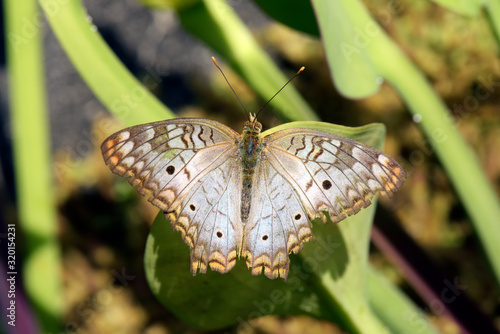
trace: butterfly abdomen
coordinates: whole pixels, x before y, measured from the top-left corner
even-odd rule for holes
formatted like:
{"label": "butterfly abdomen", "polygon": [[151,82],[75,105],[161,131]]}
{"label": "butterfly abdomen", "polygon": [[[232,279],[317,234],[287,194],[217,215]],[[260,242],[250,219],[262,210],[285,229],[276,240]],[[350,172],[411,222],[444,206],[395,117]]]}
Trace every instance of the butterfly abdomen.
{"label": "butterfly abdomen", "polygon": [[241,160],[242,176],[242,187],[241,210],[241,219],[244,224],[247,220],[249,215],[252,192],[252,187],[254,183],[255,168],[261,158],[262,142],[260,134],[260,123],[258,127],[249,125],[246,125],[242,135],[239,147]]}

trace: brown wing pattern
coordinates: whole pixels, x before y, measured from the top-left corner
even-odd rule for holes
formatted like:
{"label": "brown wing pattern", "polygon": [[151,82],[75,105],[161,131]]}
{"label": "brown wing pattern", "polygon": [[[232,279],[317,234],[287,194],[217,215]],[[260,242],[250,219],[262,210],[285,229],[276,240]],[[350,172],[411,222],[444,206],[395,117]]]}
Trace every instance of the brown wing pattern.
{"label": "brown wing pattern", "polygon": [[310,219],[320,217],[325,221],[326,217],[323,213],[327,211],[332,221],[337,222],[367,206],[371,203],[370,199],[379,192],[386,196],[390,196],[398,190],[404,181],[406,174],[402,167],[393,159],[377,149],[349,139],[324,132],[310,129],[291,129],[276,132],[266,138],[266,156],[268,161],[278,170],[286,175],[285,179],[292,185],[307,209]]}
{"label": "brown wing pattern", "polygon": [[175,229],[181,231],[184,242],[191,247],[191,270],[194,275],[198,269],[204,273],[209,264],[214,271],[227,272],[234,266],[239,244],[241,240],[241,222],[239,218],[239,205],[238,196],[241,192],[241,180],[236,157],[238,134],[229,128],[217,122],[195,119],[176,119],[135,126],[117,132],[104,141],[101,147],[104,160],[114,173],[130,178],[129,182],[143,195],[150,194],[149,201],[164,211],[165,215]]}

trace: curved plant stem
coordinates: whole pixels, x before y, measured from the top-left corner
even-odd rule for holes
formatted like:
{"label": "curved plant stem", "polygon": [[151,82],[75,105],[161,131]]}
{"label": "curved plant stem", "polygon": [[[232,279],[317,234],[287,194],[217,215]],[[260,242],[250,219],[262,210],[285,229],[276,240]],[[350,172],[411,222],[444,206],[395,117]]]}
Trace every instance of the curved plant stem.
{"label": "curved plant stem", "polygon": [[[494,190],[482,169],[475,154],[459,133],[455,120],[421,73],[408,59],[370,16],[360,0],[343,0],[335,1],[313,0],[329,62],[333,65],[332,76],[339,67],[341,71],[349,71],[352,67],[351,56],[365,61],[364,66],[371,76],[375,73],[389,82],[400,94],[413,114],[421,120],[419,124],[427,137],[429,147],[439,158],[469,215],[498,282],[500,285],[500,259],[497,248],[500,241],[500,203]],[[330,19],[329,12],[342,19],[337,23],[344,33],[341,38],[334,39],[328,37],[337,34],[335,20]],[[499,83],[493,82],[483,88],[490,94],[499,87]],[[413,168],[411,158],[404,167],[410,175]],[[412,152],[416,154],[429,154],[429,152]],[[485,82],[491,81],[491,77],[485,79]]]}
{"label": "curved plant stem", "polygon": [[[267,101],[288,79],[276,66],[267,54],[259,46],[248,29],[224,0],[204,0],[189,8],[177,12],[184,28],[200,39],[223,56],[260,96]],[[319,120],[315,113],[291,84],[269,103],[281,118],[288,121],[297,120]]]}
{"label": "curved plant stem", "polygon": [[489,20],[490,26],[495,36],[498,48],[500,48],[500,1],[498,0],[484,0],[484,2],[485,10]]}
{"label": "curved plant stem", "polygon": [[95,26],[91,24],[88,15],[84,10],[80,1],[65,1],[39,0],[51,27],[66,53],[84,80],[104,105],[114,114],[128,125],[134,125],[176,117],[152,94],[147,89],[149,85],[155,85],[153,81],[139,82],[125,67],[100,36]]}
{"label": "curved plant stem", "polygon": [[[20,228],[17,232],[15,242],[18,246],[22,228],[26,243],[23,270],[23,279],[27,293],[37,314],[43,332],[59,332],[63,306],[61,290],[61,268],[60,253],[57,234],[57,215],[52,180],[50,149],[50,139],[43,73],[42,38],[36,0],[8,0],[6,4],[7,57],[11,107],[11,117],[17,199],[17,207]],[[21,250],[17,248],[16,265],[8,268],[9,272],[21,272],[20,261]]]}

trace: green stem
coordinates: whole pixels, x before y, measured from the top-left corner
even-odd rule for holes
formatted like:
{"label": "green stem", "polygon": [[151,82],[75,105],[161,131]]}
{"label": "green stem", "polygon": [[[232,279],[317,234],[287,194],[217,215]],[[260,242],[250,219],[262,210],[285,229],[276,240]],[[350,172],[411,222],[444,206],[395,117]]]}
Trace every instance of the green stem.
{"label": "green stem", "polygon": [[[178,14],[184,28],[203,41],[225,58],[246,81],[264,100],[268,100],[273,94],[277,92],[288,79],[276,66],[273,62],[257,43],[247,28],[225,1],[219,0],[204,0],[185,10],[180,10]],[[315,113],[291,84],[269,104],[276,109],[276,113],[286,120],[319,120]]]}
{"label": "green stem", "polygon": [[[412,112],[421,120],[419,124],[425,133],[432,148],[440,160],[464,205],[470,217],[497,279],[500,285],[500,259],[498,255],[498,246],[500,239],[500,205],[497,195],[482,169],[476,156],[471,148],[465,141],[457,129],[459,119],[455,120],[421,73],[402,53],[389,39],[382,38],[373,49],[373,59],[382,76],[386,78],[400,93]],[[471,114],[475,110],[468,110],[465,104],[459,108],[463,118]],[[483,87],[484,93],[489,95],[498,83],[493,82],[491,86]],[[479,103],[478,96],[469,96],[472,101]],[[408,169],[412,169],[412,156],[411,152]],[[429,153],[420,151],[414,155]]]}
{"label": "green stem", "polygon": [[[421,73],[390,39],[379,25],[373,20],[361,1],[344,0],[333,2],[313,0],[317,11],[322,6],[348,21],[342,23],[344,40],[324,49],[331,51],[327,58],[336,58],[343,68],[350,69],[351,61],[341,49],[350,51],[349,56],[357,56],[365,61],[370,74],[375,73],[384,78],[397,89],[413,114],[422,120],[419,123],[428,138],[429,148],[422,151],[415,151],[410,154],[410,160],[406,167],[410,175],[417,156],[428,155],[433,150],[439,158],[467,211],[497,279],[500,284],[500,259],[497,255],[497,246],[500,242],[500,205],[497,195],[483,172],[476,156],[457,130],[458,120],[454,120],[450,113]],[[475,104],[491,95],[499,84],[491,81],[491,77],[487,77],[479,95],[467,97]],[[325,32],[320,20],[320,24],[325,44],[332,42],[324,37]],[[469,115],[473,110],[462,111],[462,117]]]}
{"label": "green stem", "polygon": [[51,27],[72,63],[94,93],[108,109],[128,125],[133,125],[176,117],[155,96],[148,92],[148,88],[153,88],[161,83],[152,77],[146,78],[141,83],[129,72],[107,45],[88,19],[87,14],[78,0],[66,1],[39,0],[41,6],[45,13]]}
{"label": "green stem", "polygon": [[405,295],[372,266],[368,266],[368,292],[370,301],[375,314],[390,328],[392,333],[409,333],[432,334],[437,334],[437,331],[429,322],[425,313],[421,310]]}
{"label": "green stem", "polygon": [[486,13],[488,17],[490,25],[496,39],[498,47],[500,47],[500,0],[486,0],[484,3]]}
{"label": "green stem", "polygon": [[[52,179],[48,117],[46,106],[43,66],[42,39],[36,0],[7,0],[6,5],[7,59],[9,78],[16,189],[17,189],[17,206],[20,227],[23,231],[26,243],[23,278],[27,293],[32,302],[44,332],[59,332],[63,306],[61,288],[61,264],[57,233],[57,214]],[[22,268],[16,267],[8,271],[18,271]],[[21,263],[18,256],[16,266]],[[21,254],[19,247],[16,254]],[[18,237],[16,244],[20,245]]]}

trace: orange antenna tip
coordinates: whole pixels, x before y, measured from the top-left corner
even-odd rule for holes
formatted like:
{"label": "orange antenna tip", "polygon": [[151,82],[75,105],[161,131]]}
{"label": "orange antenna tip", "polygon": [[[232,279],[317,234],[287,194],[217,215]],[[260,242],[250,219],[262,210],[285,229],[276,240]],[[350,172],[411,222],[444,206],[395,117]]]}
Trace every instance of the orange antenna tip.
{"label": "orange antenna tip", "polygon": [[211,58],[214,63],[216,67],[220,68],[215,58],[215,57],[212,56]]}
{"label": "orange antenna tip", "polygon": [[290,78],[272,97],[262,106],[256,114],[256,118],[260,113],[281,91],[296,77],[304,70],[306,69],[304,68],[306,67],[302,66],[295,75]]}

